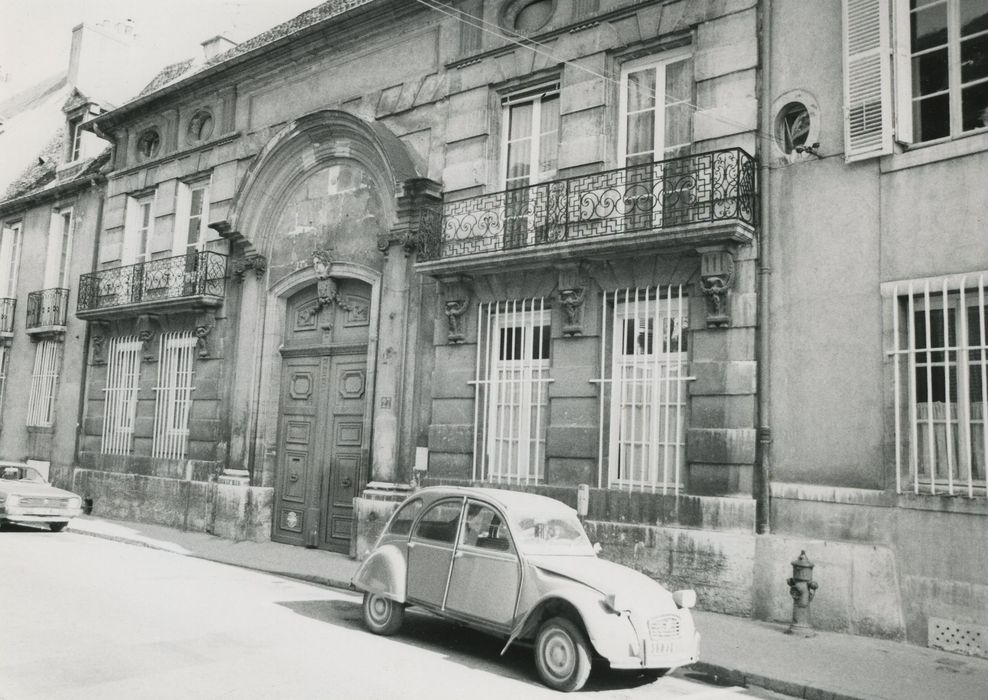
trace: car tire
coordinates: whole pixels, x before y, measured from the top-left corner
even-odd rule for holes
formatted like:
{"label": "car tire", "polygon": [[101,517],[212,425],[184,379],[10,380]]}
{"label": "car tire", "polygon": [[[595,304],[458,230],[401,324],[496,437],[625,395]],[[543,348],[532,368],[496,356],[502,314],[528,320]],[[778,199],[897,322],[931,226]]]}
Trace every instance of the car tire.
{"label": "car tire", "polygon": [[397,632],[403,622],[405,609],[403,605],[383,596],[369,592],[365,592],[362,606],[364,622],[368,629],[375,634],[384,635],[391,635]]}
{"label": "car tire", "polygon": [[565,692],[576,691],[583,687],[590,675],[592,664],[589,644],[579,627],[566,618],[554,617],[543,623],[539,629],[534,649],[536,667],[543,683],[553,689]]}
{"label": "car tire", "polygon": [[49,526],[52,532],[60,532],[69,524],[66,522],[50,522]]}

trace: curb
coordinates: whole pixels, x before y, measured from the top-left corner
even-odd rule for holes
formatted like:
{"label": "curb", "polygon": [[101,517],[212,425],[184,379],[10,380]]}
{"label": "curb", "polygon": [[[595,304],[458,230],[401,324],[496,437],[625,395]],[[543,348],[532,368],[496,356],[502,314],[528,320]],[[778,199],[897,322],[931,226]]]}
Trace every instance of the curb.
{"label": "curb", "polygon": [[736,686],[747,687],[753,686],[792,697],[808,700],[868,700],[862,697],[849,695],[796,682],[782,680],[706,662],[699,661],[688,667],[694,671],[711,676],[717,681]]}
{"label": "curb", "polygon": [[345,581],[319,576],[308,575],[282,571],[254,566],[245,563],[235,562],[203,556],[192,552],[178,552],[168,547],[137,539],[82,529],[76,529],[70,526],[65,531],[75,534],[93,537],[105,540],[147,548],[216,563],[220,563],[300,581],[349,591],[353,591],[349,580]]}

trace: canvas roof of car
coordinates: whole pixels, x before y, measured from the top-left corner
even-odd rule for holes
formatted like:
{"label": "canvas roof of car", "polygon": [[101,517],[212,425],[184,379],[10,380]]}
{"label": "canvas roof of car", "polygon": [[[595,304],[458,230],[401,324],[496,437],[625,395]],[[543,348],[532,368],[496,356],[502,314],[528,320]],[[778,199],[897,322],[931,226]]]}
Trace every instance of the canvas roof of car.
{"label": "canvas roof of car", "polygon": [[573,509],[564,503],[550,497],[526,492],[484,487],[435,486],[422,489],[414,495],[429,496],[436,498],[446,495],[456,495],[473,496],[495,501],[507,510],[520,509],[530,510],[549,509],[563,509],[572,511]]}

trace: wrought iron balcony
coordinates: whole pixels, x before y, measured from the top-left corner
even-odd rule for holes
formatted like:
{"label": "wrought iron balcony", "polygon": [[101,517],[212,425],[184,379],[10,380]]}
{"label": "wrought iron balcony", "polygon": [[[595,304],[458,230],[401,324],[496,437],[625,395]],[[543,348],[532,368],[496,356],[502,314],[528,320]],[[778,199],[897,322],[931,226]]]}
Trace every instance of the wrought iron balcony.
{"label": "wrought iron balcony", "polygon": [[[500,260],[506,254],[545,251],[556,244],[585,242],[598,247],[604,239],[638,244],[643,236],[674,242],[712,242],[716,237],[750,241],[756,202],[756,162],[745,150],[733,148],[563,179],[445,203],[437,226],[436,217],[423,216],[418,261],[440,263],[497,253]],[[425,267],[439,269],[438,264]]]}
{"label": "wrought iron balcony", "polygon": [[14,315],[16,304],[16,298],[0,298],[0,337],[12,337],[14,328]]}
{"label": "wrought iron balcony", "polygon": [[147,310],[165,307],[176,309],[218,306],[224,298],[227,261],[226,256],[212,251],[202,251],[84,274],[80,278],[77,312],[78,318],[89,319],[129,315]]}
{"label": "wrought iron balcony", "polygon": [[66,324],[69,290],[64,288],[51,288],[30,293],[27,298],[26,325],[28,333],[52,332],[64,329]]}

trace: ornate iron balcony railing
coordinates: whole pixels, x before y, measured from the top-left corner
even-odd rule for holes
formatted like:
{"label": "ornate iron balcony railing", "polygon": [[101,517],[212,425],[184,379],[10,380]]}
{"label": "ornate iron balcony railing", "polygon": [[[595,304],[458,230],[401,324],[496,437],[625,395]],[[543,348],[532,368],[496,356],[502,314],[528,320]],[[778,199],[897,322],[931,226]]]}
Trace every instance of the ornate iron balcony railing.
{"label": "ornate iron balcony railing", "polygon": [[198,296],[224,297],[227,259],[225,255],[210,251],[202,251],[84,274],[80,278],[77,312],[84,312],[139,303],[169,300]]}
{"label": "ornate iron balcony railing", "polygon": [[16,298],[0,298],[0,333],[9,334],[13,333],[14,327],[14,315],[16,303]]}
{"label": "ornate iron balcony railing", "polygon": [[754,225],[756,178],[756,160],[739,147],[574,177],[499,192],[443,204],[439,226],[432,215],[423,217],[419,259],[424,261],[523,248],[596,237],[669,229],[696,224],[733,221]]}
{"label": "ornate iron balcony railing", "polygon": [[54,326],[65,326],[66,324],[69,290],[64,288],[52,288],[29,293],[27,298],[26,321],[26,328],[30,329]]}

